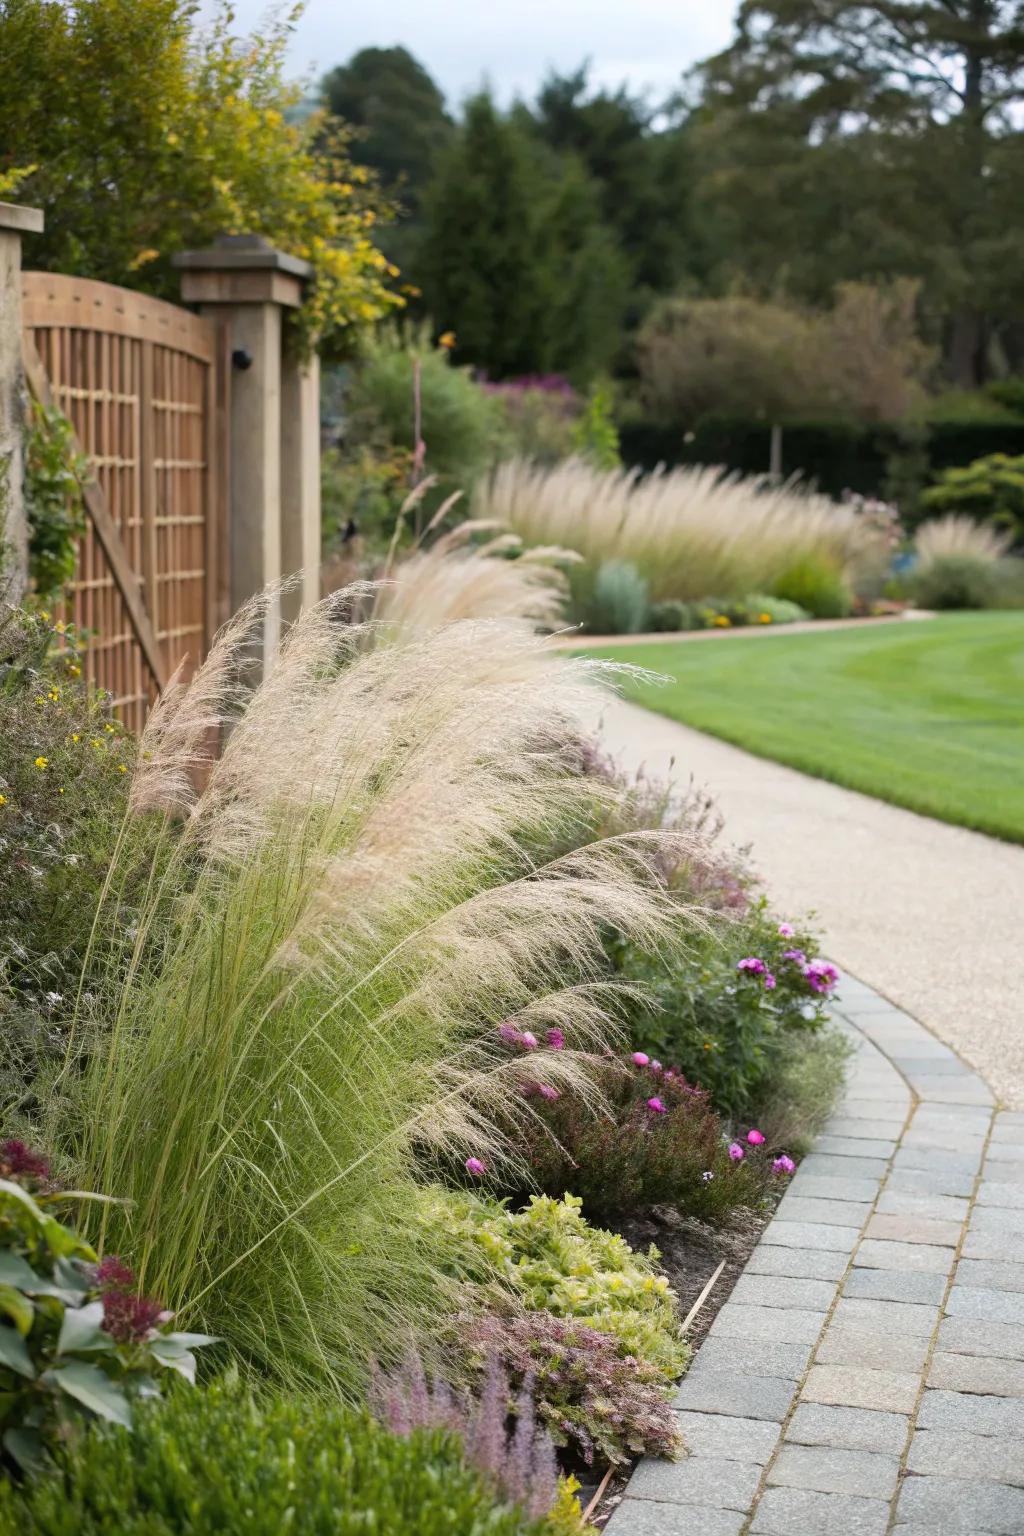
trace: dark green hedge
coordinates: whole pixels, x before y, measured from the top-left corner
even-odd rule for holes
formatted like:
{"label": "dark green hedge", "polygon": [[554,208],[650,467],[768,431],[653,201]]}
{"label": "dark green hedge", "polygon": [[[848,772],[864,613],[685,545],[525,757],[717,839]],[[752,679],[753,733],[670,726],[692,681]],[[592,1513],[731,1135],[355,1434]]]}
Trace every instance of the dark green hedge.
{"label": "dark green hedge", "polygon": [[[886,494],[895,457],[917,455],[922,483],[928,483],[933,472],[996,452],[1024,454],[1024,419],[1018,422],[955,420],[930,422],[916,442],[892,427],[873,427],[838,421],[796,422],[784,428],[782,466],[785,476],[798,473],[815,481],[823,491],[837,496],[846,488],[868,495]],[[621,453],[626,464],[651,471],[657,464],[719,463],[747,474],[766,472],[770,461],[770,423],[746,419],[708,415],[691,431],[650,420],[629,422],[620,427]]]}

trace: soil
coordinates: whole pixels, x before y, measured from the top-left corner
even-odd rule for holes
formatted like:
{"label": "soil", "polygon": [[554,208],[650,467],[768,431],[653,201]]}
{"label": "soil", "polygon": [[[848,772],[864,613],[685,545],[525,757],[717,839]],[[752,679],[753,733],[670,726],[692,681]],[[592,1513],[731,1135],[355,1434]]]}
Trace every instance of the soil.
{"label": "soil", "polygon": [[[633,1248],[645,1251],[652,1243],[659,1249],[661,1266],[678,1296],[681,1316],[685,1318],[721,1262],[724,1268],[690,1324],[687,1335],[694,1353],[699,1348],[721,1306],[725,1303],[773,1214],[773,1207],[757,1212],[745,1209],[734,1211],[723,1225],[714,1227],[669,1208],[659,1208],[642,1216],[624,1219],[613,1225]],[[621,1500],[632,1468],[624,1468],[611,1479],[589,1523],[596,1529],[602,1529]],[[599,1486],[596,1474],[592,1482],[581,1489],[579,1496],[584,1509]]]}

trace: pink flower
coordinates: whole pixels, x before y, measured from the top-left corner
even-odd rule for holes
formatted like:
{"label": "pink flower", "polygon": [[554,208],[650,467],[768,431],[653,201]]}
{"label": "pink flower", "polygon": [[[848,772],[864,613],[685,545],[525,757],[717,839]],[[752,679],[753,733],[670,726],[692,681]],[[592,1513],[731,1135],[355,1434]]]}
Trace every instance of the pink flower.
{"label": "pink flower", "polygon": [[744,1148],[739,1144],[733,1141],[728,1148],[728,1156],[735,1162],[742,1160],[744,1157]]}
{"label": "pink flower", "polygon": [[648,1066],[650,1058],[643,1051],[637,1051],[632,1053],[631,1059],[634,1064],[641,1067]]}
{"label": "pink flower", "polygon": [[537,1037],[528,1031],[521,1034],[520,1042],[524,1049],[529,1050],[537,1049],[538,1043]]}
{"label": "pink flower", "polygon": [[542,1098],[548,1101],[557,1101],[561,1096],[560,1091],[556,1088],[547,1084],[539,1084],[537,1091]]}
{"label": "pink flower", "polygon": [[657,1114],[661,1114],[666,1113],[666,1108],[661,1099],[655,1096],[650,1098],[646,1101],[648,1109]]}
{"label": "pink flower", "polygon": [[510,1024],[506,1022],[500,1025],[498,1029],[499,1036],[507,1043],[512,1044],[518,1044],[520,1041],[520,1033]]}
{"label": "pink flower", "polygon": [[781,922],[778,927],[778,935],[785,938],[793,937],[795,931],[793,926],[787,922]]}
{"label": "pink flower", "polygon": [[563,1031],[558,1028],[552,1028],[547,1031],[546,1038],[547,1044],[550,1049],[557,1051],[563,1050],[565,1046],[565,1037]]}
{"label": "pink flower", "polygon": [[465,1163],[466,1170],[473,1176],[478,1177],[486,1173],[486,1164],[480,1159],[476,1157],[468,1157]]}
{"label": "pink flower", "polygon": [[772,1162],[773,1172],[779,1175],[791,1175],[795,1170],[795,1163],[788,1155],[782,1154]]}
{"label": "pink flower", "polygon": [[662,1065],[658,1060],[652,1059],[650,1063],[650,1068],[653,1073],[660,1073],[662,1070]]}
{"label": "pink flower", "polygon": [[839,980],[839,972],[835,967],[824,961],[816,960],[804,966],[803,974],[812,990],[820,994],[826,994],[834,988]]}
{"label": "pink flower", "polygon": [[737,971],[748,972],[754,975],[764,975],[767,969],[764,961],[757,957],[753,956],[749,956],[740,960],[736,966]]}
{"label": "pink flower", "polygon": [[748,1131],[746,1139],[749,1144],[753,1146],[758,1146],[763,1144],[765,1139],[762,1133],[754,1127]]}
{"label": "pink flower", "polygon": [[772,972],[766,971],[764,978],[764,986],[766,990],[774,990],[776,986],[776,977]]}
{"label": "pink flower", "polygon": [[790,949],[783,952],[783,959],[793,962],[802,967],[806,965],[807,961],[805,952],[799,949]]}

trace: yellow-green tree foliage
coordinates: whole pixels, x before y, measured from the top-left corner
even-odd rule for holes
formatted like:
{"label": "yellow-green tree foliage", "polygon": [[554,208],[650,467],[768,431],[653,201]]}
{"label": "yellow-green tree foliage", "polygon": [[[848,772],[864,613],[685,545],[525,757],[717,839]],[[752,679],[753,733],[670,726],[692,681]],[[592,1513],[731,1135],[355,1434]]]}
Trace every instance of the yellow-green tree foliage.
{"label": "yellow-green tree foliage", "polygon": [[345,129],[301,112],[299,91],[284,78],[289,19],[272,22],[259,34],[239,38],[225,0],[210,25],[199,27],[194,0],[0,0],[0,194],[44,208],[47,230],[27,246],[27,266],[94,277],[176,299],[179,285],[170,258],[178,251],[207,244],[220,233],[252,232],[313,263],[315,276],[302,317],[304,328],[338,350],[354,328],[380,318],[398,302],[388,285],[395,272],[374,244],[374,225],[386,210],[368,172],[352,162]]}

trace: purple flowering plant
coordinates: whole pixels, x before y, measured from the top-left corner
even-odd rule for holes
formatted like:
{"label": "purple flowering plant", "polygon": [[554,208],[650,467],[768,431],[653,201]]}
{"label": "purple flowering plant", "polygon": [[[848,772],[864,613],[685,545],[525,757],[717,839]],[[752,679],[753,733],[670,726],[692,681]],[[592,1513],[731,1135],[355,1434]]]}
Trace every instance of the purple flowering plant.
{"label": "purple flowering plant", "polygon": [[195,1382],[197,1349],[217,1341],[207,1336],[171,1330],[172,1315],[153,1299],[140,1295],[133,1271],[115,1255],[100,1259],[90,1245],[52,1213],[58,1204],[90,1197],[62,1192],[51,1179],[48,1160],[13,1138],[0,1146],[0,1461],[23,1473],[41,1465],[58,1442],[65,1441],[90,1419],[99,1418],[131,1428],[134,1400],[160,1394],[159,1379],[169,1371]]}

